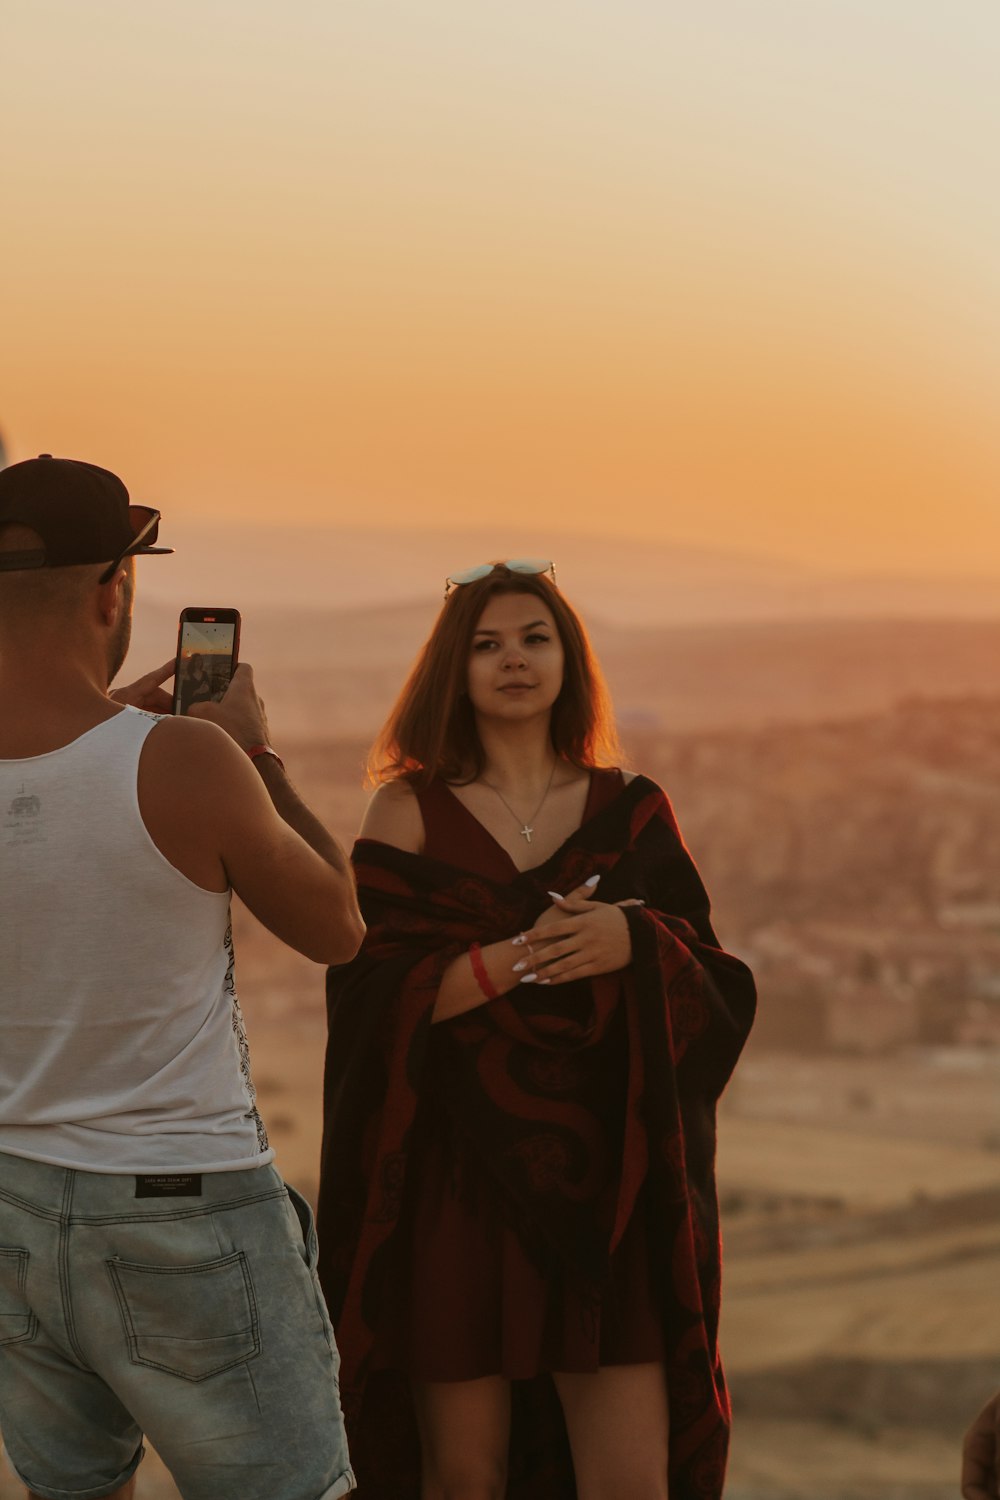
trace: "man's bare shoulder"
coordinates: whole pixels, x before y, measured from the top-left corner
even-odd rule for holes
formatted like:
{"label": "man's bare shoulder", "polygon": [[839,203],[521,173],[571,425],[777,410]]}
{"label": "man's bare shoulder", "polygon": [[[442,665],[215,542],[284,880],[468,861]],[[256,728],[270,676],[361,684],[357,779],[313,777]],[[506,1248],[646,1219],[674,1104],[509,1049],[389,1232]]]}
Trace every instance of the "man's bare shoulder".
{"label": "man's bare shoulder", "polygon": [[259,802],[256,771],[247,757],[225,731],[208,722],[165,715],[151,730],[144,743],[139,763],[137,788],[140,812],[150,837],[168,861],[199,886],[212,892],[227,889],[228,877],[223,862],[223,851],[234,828],[244,827],[248,816],[253,820]]}
{"label": "man's bare shoulder", "polygon": [[163,716],[150,734],[148,744],[151,751],[164,760],[176,761],[185,767],[225,766],[240,758],[241,752],[231,737],[218,726],[206,720],[181,716]]}
{"label": "man's bare shoulder", "polygon": [[195,718],[164,716],[150,733],[143,750],[142,769],[153,774],[156,780],[166,782],[178,793],[202,803],[207,798],[228,800],[233,793],[245,792],[247,782],[253,779],[253,769],[248,759],[228,733],[213,723]]}
{"label": "man's bare shoulder", "polygon": [[379,785],[370,799],[359,833],[359,837],[386,843],[408,852],[422,853],[424,841],[423,822],[418,800],[413,787],[405,780],[395,780]]}

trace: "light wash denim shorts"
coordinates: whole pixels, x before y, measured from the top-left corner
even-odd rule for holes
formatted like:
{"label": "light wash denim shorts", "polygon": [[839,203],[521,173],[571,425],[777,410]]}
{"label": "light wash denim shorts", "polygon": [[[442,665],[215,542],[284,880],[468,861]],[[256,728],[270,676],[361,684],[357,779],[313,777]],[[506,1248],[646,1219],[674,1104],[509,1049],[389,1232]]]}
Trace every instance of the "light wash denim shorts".
{"label": "light wash denim shorts", "polygon": [[316,1237],[309,1207],[271,1167],[209,1174],[165,1184],[143,1179],[70,1170],[0,1153],[0,1429],[9,1460],[21,1481],[45,1500],[96,1500],[125,1484],[142,1459],[144,1433],[163,1458],[185,1500],[332,1500],[354,1489],[338,1391],[339,1356],[315,1271]]}

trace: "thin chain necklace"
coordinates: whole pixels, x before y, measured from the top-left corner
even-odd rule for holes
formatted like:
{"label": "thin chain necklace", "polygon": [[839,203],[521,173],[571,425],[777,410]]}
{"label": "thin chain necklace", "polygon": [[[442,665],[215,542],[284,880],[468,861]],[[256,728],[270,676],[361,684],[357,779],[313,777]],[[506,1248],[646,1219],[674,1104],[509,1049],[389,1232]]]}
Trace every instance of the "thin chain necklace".
{"label": "thin chain necklace", "polygon": [[[531,817],[520,826],[519,831],[530,845],[534,831],[533,825],[543,807],[551,788],[558,759],[553,760],[553,763],[545,790],[539,803]],[[501,802],[514,818],[517,823],[521,824],[522,820],[496,786],[480,777],[485,786],[494,791]]]}

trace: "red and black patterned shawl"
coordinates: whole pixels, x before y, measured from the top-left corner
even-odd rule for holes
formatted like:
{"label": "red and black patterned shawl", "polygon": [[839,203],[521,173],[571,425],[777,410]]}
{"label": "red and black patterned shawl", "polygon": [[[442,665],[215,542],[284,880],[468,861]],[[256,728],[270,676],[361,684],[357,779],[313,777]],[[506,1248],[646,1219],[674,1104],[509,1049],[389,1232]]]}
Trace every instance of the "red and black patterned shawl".
{"label": "red and black patterned shawl", "polygon": [[[752,978],[743,963],[721,951],[710,922],[708,898],[661,789],[640,775],[541,866],[503,884],[370,840],[359,840],[353,854],[368,935],[359,957],[329,973],[324,1138],[319,1212],[320,1272],[342,1350],[341,1386],[355,1468],[366,1500],[408,1500],[419,1495],[419,1459],[405,1382],[389,1371],[368,1379],[374,1327],[393,1280],[411,1137],[427,1066],[431,1014],[442,972],[474,940],[488,945],[531,925],[551,902],[546,890],[569,890],[600,872],[599,900],[641,897],[647,905],[626,909],[634,955],[629,969],[591,981],[547,988],[527,987],[434,1027],[434,1080],[478,1169],[492,1179],[517,1224],[553,1268],[571,1263],[600,1286],[641,1187],[646,1184],[651,1263],[664,1309],[670,1403],[672,1500],[715,1500],[722,1494],[731,1411],[717,1348],[721,1255],[714,1172],[716,1104],[750,1030],[756,1001]],[[552,1407],[551,1381],[516,1386],[509,1495],[521,1500],[571,1500],[575,1493],[564,1431]],[[599,1046],[611,1023],[625,1017],[624,1120],[600,1121],[591,1102],[544,1081],[565,1055]]]}

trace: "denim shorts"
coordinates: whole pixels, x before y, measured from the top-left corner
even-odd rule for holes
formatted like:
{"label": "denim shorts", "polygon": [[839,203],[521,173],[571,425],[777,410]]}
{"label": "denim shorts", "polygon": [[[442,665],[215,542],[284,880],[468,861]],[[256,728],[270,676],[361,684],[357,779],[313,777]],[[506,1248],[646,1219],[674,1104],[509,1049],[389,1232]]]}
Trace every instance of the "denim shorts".
{"label": "denim shorts", "polygon": [[164,1180],[70,1170],[0,1153],[0,1430],[9,1460],[23,1483],[46,1500],[96,1500],[125,1484],[142,1458],[144,1433],[163,1458],[185,1500],[332,1500],[354,1489],[339,1399],[337,1349],[315,1271],[316,1238],[309,1206],[270,1167]]}

